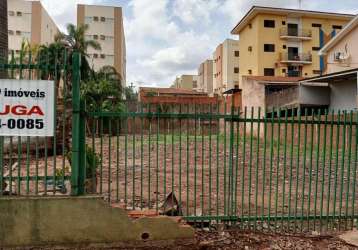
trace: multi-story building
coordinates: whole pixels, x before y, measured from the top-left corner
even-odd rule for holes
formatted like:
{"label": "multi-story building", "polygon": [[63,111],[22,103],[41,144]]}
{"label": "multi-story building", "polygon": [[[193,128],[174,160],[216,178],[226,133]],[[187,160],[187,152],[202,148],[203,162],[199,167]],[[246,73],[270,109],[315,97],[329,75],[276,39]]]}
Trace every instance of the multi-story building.
{"label": "multi-story building", "polygon": [[232,89],[238,88],[239,84],[239,58],[240,54],[239,50],[239,41],[231,39],[226,39],[223,43],[219,44],[213,54],[213,90],[214,94],[222,95],[226,91]]}
{"label": "multi-story building", "polygon": [[90,57],[89,63],[96,70],[98,70],[104,66],[113,66],[121,77],[122,79],[122,85],[125,86],[126,82],[126,48],[123,24],[123,16],[121,7],[87,5],[77,5],[77,25],[87,24],[89,27],[86,34],[87,39],[95,40],[98,41],[101,46],[101,50],[95,50],[91,48],[87,51]]}
{"label": "multi-story building", "polygon": [[211,60],[205,60],[204,62],[200,64],[198,71],[198,82],[197,91],[204,92],[210,95],[213,93],[213,61]]}
{"label": "multi-story building", "polygon": [[26,41],[33,45],[48,44],[53,42],[55,37],[59,30],[55,23],[48,14],[39,1],[12,0],[8,0],[8,40],[9,50],[14,52],[16,54],[20,53],[21,47],[23,42]]}
{"label": "multi-story building", "polygon": [[239,49],[240,53],[240,60],[239,64],[240,72],[240,82],[243,76],[247,75],[258,76],[278,76],[307,77],[320,75],[324,68],[324,58],[318,55],[318,51],[323,47],[326,42],[338,32],[355,16],[352,15],[302,10],[262,7],[254,6],[249,11],[239,22],[234,28],[231,33],[240,37]]}
{"label": "multi-story building", "polygon": [[176,77],[176,78],[173,84],[174,88],[183,89],[193,90],[194,88],[196,91],[198,84],[198,76],[196,75],[181,75],[180,77]]}
{"label": "multi-story building", "polygon": [[8,34],[7,17],[7,1],[0,1],[0,61],[6,54],[6,52],[8,48],[8,39],[7,32]]}

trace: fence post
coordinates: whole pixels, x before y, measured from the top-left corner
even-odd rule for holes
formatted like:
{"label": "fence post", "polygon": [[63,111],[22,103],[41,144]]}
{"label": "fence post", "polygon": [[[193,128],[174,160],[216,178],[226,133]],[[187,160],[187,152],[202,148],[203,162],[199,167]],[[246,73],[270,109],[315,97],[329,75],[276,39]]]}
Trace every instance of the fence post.
{"label": "fence post", "polygon": [[72,59],[72,159],[71,163],[72,167],[71,172],[71,195],[80,195],[84,194],[85,168],[85,139],[84,118],[82,113],[84,105],[80,97],[80,76],[81,56],[79,52],[74,52]]}

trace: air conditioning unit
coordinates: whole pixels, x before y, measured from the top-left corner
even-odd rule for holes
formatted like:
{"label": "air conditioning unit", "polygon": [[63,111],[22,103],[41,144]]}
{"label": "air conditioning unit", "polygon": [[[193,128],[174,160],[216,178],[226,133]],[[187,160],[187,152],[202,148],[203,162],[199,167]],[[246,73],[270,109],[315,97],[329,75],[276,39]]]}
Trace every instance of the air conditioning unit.
{"label": "air conditioning unit", "polygon": [[341,52],[335,52],[334,55],[334,60],[336,61],[340,61],[341,59],[340,60],[341,56]]}

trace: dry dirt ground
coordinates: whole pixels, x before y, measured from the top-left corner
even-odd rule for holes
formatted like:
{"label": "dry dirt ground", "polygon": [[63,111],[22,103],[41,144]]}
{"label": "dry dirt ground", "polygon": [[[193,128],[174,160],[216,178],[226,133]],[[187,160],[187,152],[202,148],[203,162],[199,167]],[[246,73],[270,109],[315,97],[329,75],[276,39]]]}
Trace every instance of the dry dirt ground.
{"label": "dry dirt ground", "polygon": [[[117,245],[119,244],[105,245],[80,246],[72,247],[58,247],[40,248],[45,250],[54,249],[81,249],[85,250],[94,249],[106,249],[110,250],[121,249],[136,250],[134,249],[146,250],[159,249],[164,250],[215,250],[233,249],[252,250],[256,249],[259,250],[269,249],[276,250],[289,250],[293,249],[298,250],[324,250],[328,249],[333,250],[343,250],[358,249],[358,247],[348,244],[341,240],[336,236],[289,235],[267,234],[255,232],[234,230],[226,230],[228,231],[214,232],[197,231],[196,236],[194,240],[188,240],[172,242],[145,242],[140,245]],[[38,248],[29,248],[32,249],[40,249]]]}

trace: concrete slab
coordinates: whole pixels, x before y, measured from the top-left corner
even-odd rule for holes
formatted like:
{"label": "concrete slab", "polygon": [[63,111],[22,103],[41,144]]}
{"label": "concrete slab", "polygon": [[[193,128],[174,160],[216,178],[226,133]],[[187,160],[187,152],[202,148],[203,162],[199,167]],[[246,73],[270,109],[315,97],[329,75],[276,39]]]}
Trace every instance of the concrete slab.
{"label": "concrete slab", "polygon": [[96,196],[87,196],[83,197],[46,197],[0,198],[0,247],[12,247],[45,245],[106,243],[119,242],[170,240],[194,238],[194,229],[186,225],[181,225],[168,217],[142,217],[135,220],[130,219],[124,209],[120,208],[113,208],[100,197]]}
{"label": "concrete slab", "polygon": [[347,243],[355,246],[358,247],[358,230],[352,230],[354,231],[349,231],[345,233],[340,235],[339,238],[346,242]]}

